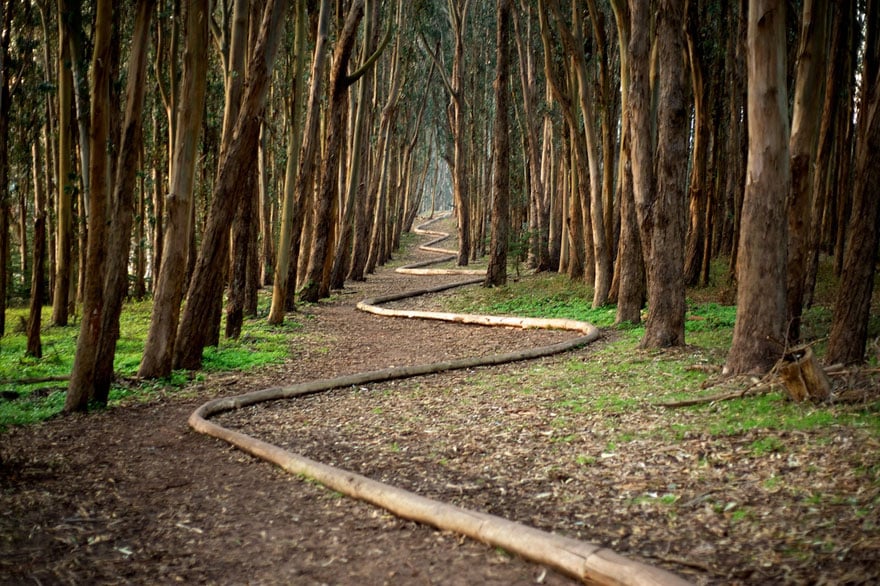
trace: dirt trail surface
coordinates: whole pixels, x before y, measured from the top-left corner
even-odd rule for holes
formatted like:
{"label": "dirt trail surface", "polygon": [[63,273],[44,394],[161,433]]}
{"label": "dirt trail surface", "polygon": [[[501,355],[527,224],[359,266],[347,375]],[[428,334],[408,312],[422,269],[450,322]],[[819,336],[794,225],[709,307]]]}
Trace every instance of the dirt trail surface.
{"label": "dirt trail surface", "polygon": [[[362,298],[427,286],[424,278],[383,269],[363,283],[352,284],[331,302],[310,307],[296,317],[304,326],[291,337],[295,356],[287,363],[249,374],[214,376],[185,392],[92,415],[66,417],[4,434],[0,456],[0,584],[489,584],[575,584],[572,580],[476,542],[406,521],[285,473],[216,440],[192,432],[185,422],[192,411],[209,398],[399,365],[425,363],[543,345],[571,337],[571,333],[479,327],[372,316],[353,309]],[[532,384],[535,374],[563,361],[588,361],[598,348],[594,345],[558,357],[351,388],[289,401],[257,405],[217,417],[222,424],[316,459],[434,498],[608,546],[634,559],[663,566],[699,584],[870,583],[880,581],[877,518],[864,519],[864,507],[827,507],[815,502],[780,506],[781,486],[770,492],[760,483],[763,473],[744,455],[756,436],[749,433],[725,443],[694,435],[675,442],[632,441],[609,453],[606,422],[583,420],[575,434],[556,426],[558,398],[550,388]],[[879,466],[876,442],[853,431],[829,429],[818,440],[791,434],[795,448],[768,466],[791,486],[852,486],[854,497],[875,516],[878,490],[855,477],[854,468]],[[762,518],[763,534],[741,534],[724,505],[749,503],[749,514]],[[797,561],[783,555],[790,539],[816,539],[816,554]],[[668,490],[683,502],[675,516],[637,499],[659,498]],[[653,410],[618,416],[620,426],[653,422],[670,414]],[[430,284],[460,280],[461,276],[433,277]],[[410,303],[430,308],[429,298]]]}
{"label": "dirt trail surface", "polygon": [[[2,438],[0,486],[0,584],[193,583],[232,584],[570,584],[571,580],[473,541],[396,518],[373,507],[338,495],[312,483],[289,475],[210,438],[194,434],[186,425],[187,416],[206,399],[268,387],[406,364],[415,364],[541,345],[571,337],[571,333],[479,327],[479,334],[459,325],[371,316],[353,309],[361,298],[425,286],[424,277],[402,276],[384,268],[363,283],[351,284],[335,301],[307,309],[299,318],[305,327],[294,336],[295,357],[288,363],[251,374],[216,376],[198,385],[184,398],[170,396],[145,404],[127,406],[88,416],[72,416],[29,427],[13,429]],[[432,283],[461,280],[460,275],[435,278]],[[339,413],[331,419],[342,425],[347,414]]]}

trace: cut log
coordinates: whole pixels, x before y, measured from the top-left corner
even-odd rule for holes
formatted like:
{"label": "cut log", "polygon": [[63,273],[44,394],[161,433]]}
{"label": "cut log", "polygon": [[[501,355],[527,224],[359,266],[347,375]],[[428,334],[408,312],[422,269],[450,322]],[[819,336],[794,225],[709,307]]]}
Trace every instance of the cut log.
{"label": "cut log", "polygon": [[807,346],[785,355],[779,369],[779,375],[790,398],[797,403],[807,400],[814,402],[825,402],[830,396],[830,383],[828,377],[816,358],[811,347]]}

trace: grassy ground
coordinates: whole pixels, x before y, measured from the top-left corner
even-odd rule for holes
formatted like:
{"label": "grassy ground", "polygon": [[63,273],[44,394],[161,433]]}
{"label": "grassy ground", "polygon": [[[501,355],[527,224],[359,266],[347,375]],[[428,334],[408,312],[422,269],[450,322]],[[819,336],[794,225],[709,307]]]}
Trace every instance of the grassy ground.
{"label": "grassy ground", "polygon": [[[282,362],[290,353],[290,335],[301,327],[295,321],[287,320],[282,326],[269,326],[263,317],[246,320],[239,340],[221,339],[219,346],[205,349],[202,372],[175,371],[169,378],[152,381],[135,380],[149,326],[151,301],[126,303],[121,316],[121,332],[114,364],[119,380],[110,391],[110,405],[118,404],[121,400],[147,399],[157,393],[181,388],[194,379],[199,380],[206,373],[229,371],[246,371],[266,364]],[[37,359],[25,355],[26,339],[22,325],[27,316],[26,308],[14,308],[7,311],[7,324],[13,324],[13,331],[0,338],[0,393],[4,393],[8,400],[0,400],[0,431],[8,426],[37,422],[56,415],[63,407],[66,381],[48,381],[23,384],[24,380],[68,376],[72,367],[79,328],[78,319],[66,327],[44,326],[42,332],[43,358]],[[44,308],[43,324],[50,323],[50,308]]]}

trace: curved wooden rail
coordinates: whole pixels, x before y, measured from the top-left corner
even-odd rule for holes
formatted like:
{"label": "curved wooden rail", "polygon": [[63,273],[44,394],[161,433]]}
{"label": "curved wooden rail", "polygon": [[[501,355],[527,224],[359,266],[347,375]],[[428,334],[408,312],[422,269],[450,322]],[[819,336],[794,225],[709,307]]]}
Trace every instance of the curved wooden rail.
{"label": "curved wooden rail", "polygon": [[[489,356],[473,357],[420,365],[389,368],[274,388],[208,401],[190,415],[189,424],[195,431],[223,440],[248,453],[272,463],[291,473],[305,475],[336,491],[383,508],[396,515],[445,530],[454,531],[529,559],[591,584],[668,586],[687,584],[683,579],[666,571],[624,557],[604,547],[543,531],[499,517],[433,500],[343,469],[324,464],[237,431],[225,428],[208,420],[214,415],[258,403],[293,398],[334,389],[480,366],[493,365],[557,354],[589,343],[598,338],[598,330],[589,323],[565,319],[542,320],[538,319],[396,310],[380,307],[384,303],[480,282],[483,278],[472,278],[458,283],[364,300],[357,305],[359,309],[380,315],[449,321],[485,325],[528,328],[553,328],[573,331],[580,334],[573,339],[551,345]],[[438,236],[420,248],[450,256],[399,268],[399,272],[413,274],[482,274],[482,271],[462,269],[426,269],[427,265],[446,262],[455,258],[454,252],[434,246],[449,235],[424,230],[424,225],[415,231]]]}

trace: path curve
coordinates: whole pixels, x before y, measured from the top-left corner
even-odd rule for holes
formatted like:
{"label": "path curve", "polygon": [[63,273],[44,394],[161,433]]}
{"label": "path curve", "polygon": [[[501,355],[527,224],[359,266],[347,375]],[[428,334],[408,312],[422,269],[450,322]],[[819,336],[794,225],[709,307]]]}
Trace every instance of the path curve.
{"label": "path curve", "polygon": [[[483,277],[474,277],[460,282],[363,300],[357,306],[360,310],[384,316],[431,319],[489,326],[562,329],[579,333],[574,339],[550,345],[494,355],[466,358],[412,366],[394,367],[262,390],[208,401],[190,415],[188,422],[195,431],[223,440],[250,454],[277,465],[289,473],[305,475],[336,491],[383,508],[398,516],[471,537],[495,547],[499,547],[588,583],[616,585],[677,585],[689,583],[674,574],[622,556],[602,546],[557,535],[499,517],[433,500],[343,469],[327,465],[240,432],[225,428],[211,421],[212,416],[258,403],[294,398],[345,387],[412,377],[453,370],[500,364],[557,354],[595,341],[600,333],[592,324],[575,320],[522,318],[388,309],[381,305],[394,301],[481,282]],[[414,232],[437,236],[419,248],[448,256],[397,268],[400,273],[423,275],[449,274],[482,275],[483,271],[468,269],[432,269],[427,266],[456,259],[455,252],[435,246],[450,236],[445,233],[427,230],[426,226],[439,218],[417,227]]]}

